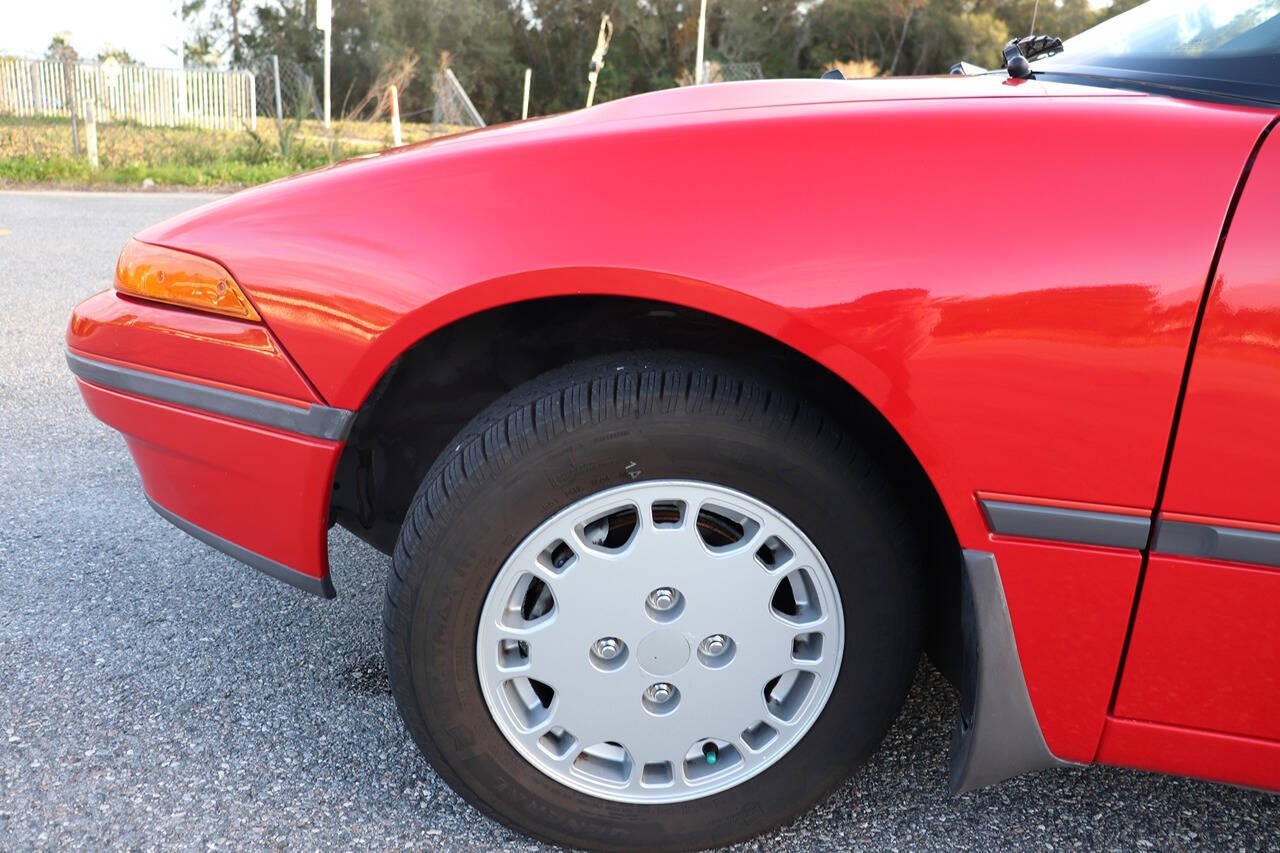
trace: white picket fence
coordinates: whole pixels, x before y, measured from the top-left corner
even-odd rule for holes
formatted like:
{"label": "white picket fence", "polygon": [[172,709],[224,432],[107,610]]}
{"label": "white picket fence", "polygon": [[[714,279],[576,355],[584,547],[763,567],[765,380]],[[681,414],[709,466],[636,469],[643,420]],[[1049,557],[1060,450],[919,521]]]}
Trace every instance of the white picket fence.
{"label": "white picket fence", "polygon": [[73,62],[68,69],[62,61],[0,57],[0,112],[20,116],[68,116],[67,83],[70,76],[78,113],[83,117],[86,100],[93,99],[98,122],[129,121],[148,126],[177,126],[190,125],[216,129],[256,128],[257,109],[254,76],[250,71],[223,71],[208,69],[171,69],[113,62]]}

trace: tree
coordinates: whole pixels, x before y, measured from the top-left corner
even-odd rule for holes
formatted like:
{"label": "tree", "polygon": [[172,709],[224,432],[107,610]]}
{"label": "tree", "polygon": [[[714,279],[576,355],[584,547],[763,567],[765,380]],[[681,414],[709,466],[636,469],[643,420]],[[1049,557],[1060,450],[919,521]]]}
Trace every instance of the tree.
{"label": "tree", "polygon": [[802,4],[796,0],[717,0],[710,8],[708,43],[711,56],[730,62],[760,62],[766,77],[794,76],[798,69],[799,56],[805,35],[803,24]]}
{"label": "tree", "polygon": [[255,7],[245,37],[245,50],[251,58],[264,58],[273,55],[296,62],[314,73],[319,61],[322,48],[322,36],[314,26],[314,4],[303,0],[273,0]]}
{"label": "tree", "polygon": [[244,65],[248,57],[242,19],[247,0],[183,0],[182,7],[183,20],[193,23],[193,46],[196,54],[228,59],[232,66],[239,67]]}
{"label": "tree", "polygon": [[925,0],[903,0],[898,4],[902,20],[902,27],[893,56],[887,73],[891,76],[895,74],[911,21],[918,9],[924,5]]}
{"label": "tree", "polygon": [[110,60],[114,60],[120,64],[131,64],[135,61],[126,49],[116,48],[105,44],[96,57],[99,62],[104,62]]}
{"label": "tree", "polygon": [[[610,14],[615,32],[597,90],[597,102],[673,86],[692,80],[696,48],[698,0],[334,0],[332,84],[336,109],[359,103],[372,86],[411,54],[419,57],[411,82],[400,91],[401,111],[408,117],[429,113],[433,103],[432,79],[444,51],[479,112],[491,123],[519,117],[524,67],[534,68],[531,111],[534,115],[580,108],[586,99],[588,61],[594,48],[602,13]],[[709,0],[707,50],[710,61],[760,62],[766,77],[816,76],[831,65],[904,74],[943,73],[961,58],[991,68],[999,63],[1001,48],[1010,37],[1028,33],[1034,12],[1036,30],[1066,38],[1136,2],[1117,0],[1111,7],[1095,10],[1089,0],[1040,0],[1038,11],[1035,0]],[[317,81],[322,76],[322,36],[314,26],[315,0],[187,0],[205,12],[209,45],[249,61],[274,54],[301,64]]]}
{"label": "tree", "polygon": [[450,52],[452,66],[479,111],[492,119],[517,117],[520,111],[524,68],[513,50],[516,33],[521,20],[518,3],[507,0],[438,0],[430,5],[434,14],[436,55],[444,49]]}
{"label": "tree", "polygon": [[70,33],[65,31],[54,34],[46,51],[46,57],[50,59],[78,61],[79,57],[78,53],[70,43]]}
{"label": "tree", "polygon": [[1099,18],[1099,14],[1088,0],[1038,0],[1008,0],[990,0],[977,4],[982,11],[988,11],[1005,23],[1012,37],[1031,34],[1033,27],[1035,32],[1067,38],[1093,25]]}
{"label": "tree", "polygon": [[815,71],[834,61],[869,62],[880,68],[889,68],[903,21],[893,16],[889,3],[872,0],[826,0],[808,11],[808,43],[802,55],[801,67],[808,71]]}
{"label": "tree", "polygon": [[[816,73],[833,62],[870,62],[892,74],[945,73],[954,62],[964,59],[990,68],[999,63],[1001,46],[1011,37],[1028,34],[1035,16],[1035,31],[1068,38],[1112,13],[1112,9],[1094,10],[1089,0],[1040,0],[1038,10],[1033,0],[837,0],[823,0],[806,12],[808,37],[802,56],[801,72]],[[1133,0],[1117,0],[1119,6]]]}
{"label": "tree", "polygon": [[990,12],[967,12],[959,15],[954,19],[955,29],[955,46],[954,61],[969,61],[982,67],[997,67],[1002,59],[1001,49],[1011,36],[1006,23]]}
{"label": "tree", "polygon": [[628,55],[638,47],[627,35],[632,26],[645,22],[652,26],[660,26],[669,20],[667,14],[677,4],[661,0],[653,3],[652,16],[646,15],[645,10],[605,0],[529,0],[525,25],[517,30],[517,56],[521,63],[534,68],[534,95],[541,112],[554,112],[578,108],[585,104],[588,64],[596,43],[601,17],[604,13],[611,13],[615,31],[604,69],[600,76],[596,101],[605,101],[631,91],[637,69],[626,62]]}

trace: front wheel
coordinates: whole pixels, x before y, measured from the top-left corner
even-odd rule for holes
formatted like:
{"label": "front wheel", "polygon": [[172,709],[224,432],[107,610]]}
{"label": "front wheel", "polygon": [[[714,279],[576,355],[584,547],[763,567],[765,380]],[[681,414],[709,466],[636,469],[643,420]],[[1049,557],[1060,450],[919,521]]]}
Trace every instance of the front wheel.
{"label": "front wheel", "polygon": [[564,367],[517,389],[471,422],[429,472],[409,512],[394,554],[388,589],[385,642],[394,695],[412,735],[445,780],[484,812],[542,839],[574,847],[688,849],[735,841],[772,828],[800,814],[834,787],[876,747],[903,701],[920,650],[921,570],[905,519],[883,477],[850,436],[816,406],[734,367],[680,354],[628,354]]}

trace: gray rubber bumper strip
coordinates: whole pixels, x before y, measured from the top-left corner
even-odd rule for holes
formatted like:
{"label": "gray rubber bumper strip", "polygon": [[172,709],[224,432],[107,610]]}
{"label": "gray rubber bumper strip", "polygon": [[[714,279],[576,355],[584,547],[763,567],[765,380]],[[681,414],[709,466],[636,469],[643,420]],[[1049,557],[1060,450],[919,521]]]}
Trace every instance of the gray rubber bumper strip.
{"label": "gray rubber bumper strip", "polygon": [[69,367],[75,375],[88,382],[155,400],[171,403],[311,437],[340,441],[346,439],[355,415],[353,411],[314,404],[300,407],[252,395],[178,379],[83,357],[68,351],[66,356]]}
{"label": "gray rubber bumper strip", "polygon": [[336,592],[329,577],[318,578],[308,575],[234,543],[191,522],[166,509],[147,496],[148,502],[159,515],[184,532],[243,563],[276,579],[323,598],[335,598]]}

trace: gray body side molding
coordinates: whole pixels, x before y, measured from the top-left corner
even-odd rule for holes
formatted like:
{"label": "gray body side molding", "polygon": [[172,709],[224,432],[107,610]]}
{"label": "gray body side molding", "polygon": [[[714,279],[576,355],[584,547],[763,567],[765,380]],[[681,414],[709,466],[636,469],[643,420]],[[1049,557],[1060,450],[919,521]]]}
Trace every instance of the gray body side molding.
{"label": "gray body side molding", "polygon": [[1029,697],[1013,633],[1008,607],[994,554],[966,549],[963,553],[964,568],[962,622],[965,644],[962,704],[952,746],[950,787],[955,794],[970,791],[1024,773],[1069,764],[1054,757],[1046,745]]}
{"label": "gray body side molding", "polygon": [[1150,528],[1150,519],[1146,516],[1136,516],[982,499],[981,506],[991,531],[1000,534],[1047,540],[1137,549],[1145,549]]}
{"label": "gray body side molding", "polygon": [[1211,559],[1280,567],[1280,534],[1234,527],[1161,520],[1158,524],[1153,551],[1162,554]]}
{"label": "gray body side molding", "polygon": [[155,511],[163,518],[184,532],[243,563],[276,579],[323,598],[336,598],[336,592],[329,577],[318,578],[305,574],[269,558],[248,550],[218,535],[196,525],[159,505],[148,495],[147,500]]}
{"label": "gray body side molding", "polygon": [[68,351],[65,356],[72,372],[85,381],[152,399],[189,407],[302,435],[338,441],[346,440],[355,415],[354,411],[313,404],[302,408],[268,399],[125,367],[80,356]]}

